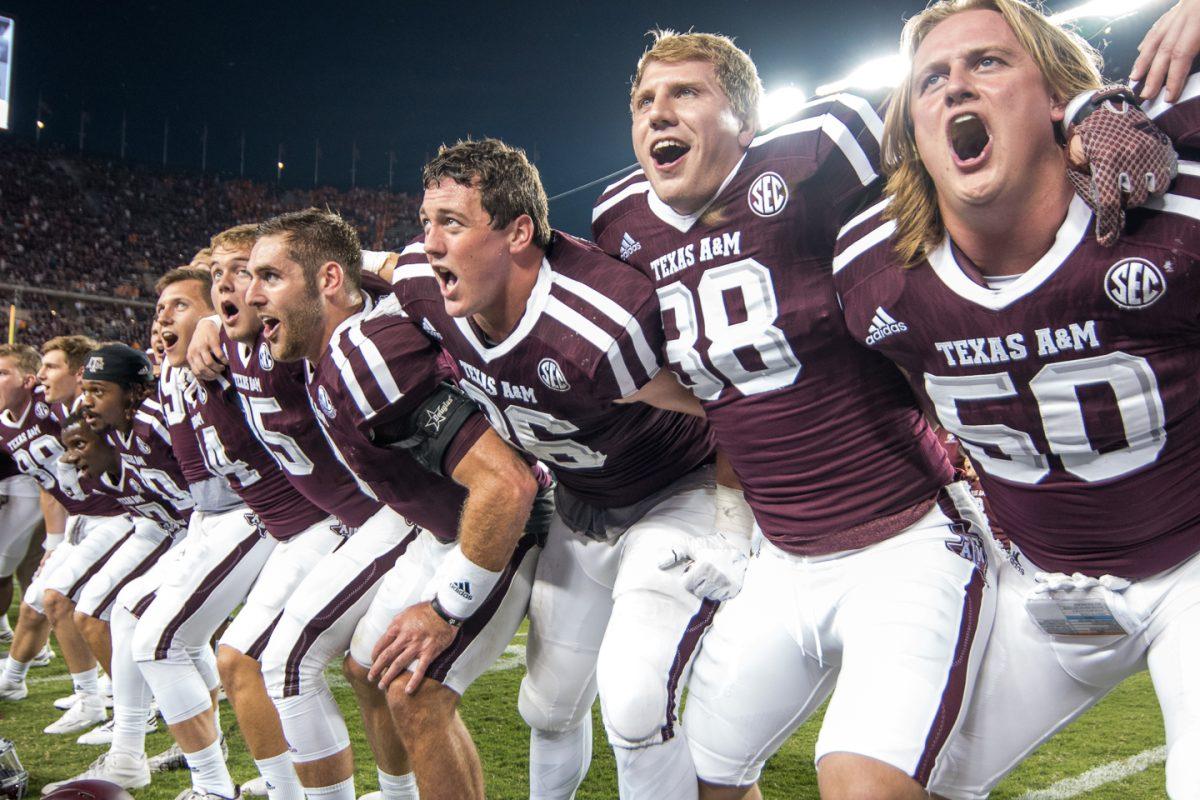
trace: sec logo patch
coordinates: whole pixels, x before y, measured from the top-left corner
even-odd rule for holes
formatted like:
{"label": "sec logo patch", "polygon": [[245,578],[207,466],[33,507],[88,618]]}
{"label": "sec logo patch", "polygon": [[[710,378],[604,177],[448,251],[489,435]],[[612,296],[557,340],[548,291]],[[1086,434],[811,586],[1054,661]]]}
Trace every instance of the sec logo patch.
{"label": "sec logo patch", "polygon": [[537,370],[539,378],[543,384],[554,391],[565,392],[570,389],[570,385],[566,379],[558,363],[553,358],[544,358],[539,362]]}
{"label": "sec logo patch", "polygon": [[1167,289],[1165,277],[1157,266],[1146,260],[1138,258],[1129,258],[1115,263],[1107,272],[1104,281],[1105,292],[1109,299],[1120,308],[1133,310],[1146,308],[1158,301]]}
{"label": "sec logo patch", "polygon": [[263,342],[260,346],[258,356],[260,368],[265,371],[271,371],[274,366],[274,360],[267,343]]}
{"label": "sec logo patch", "polygon": [[755,179],[748,192],[748,202],[751,209],[756,215],[766,218],[779,214],[787,204],[789,196],[786,184],[780,175],[774,172],[766,172]]}

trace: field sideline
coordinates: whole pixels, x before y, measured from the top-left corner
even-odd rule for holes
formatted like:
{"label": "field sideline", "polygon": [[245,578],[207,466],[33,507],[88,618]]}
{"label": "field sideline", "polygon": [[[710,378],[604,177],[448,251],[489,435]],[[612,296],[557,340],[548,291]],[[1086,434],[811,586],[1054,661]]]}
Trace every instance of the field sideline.
{"label": "field sideline", "polygon": [[[1144,673],[1123,683],[1107,699],[1031,758],[1001,785],[993,797],[1026,800],[1063,800],[1074,797],[1128,800],[1164,797],[1163,726],[1149,677]],[[505,657],[466,694],[463,714],[481,753],[491,800],[518,800],[526,796],[527,730],[517,713],[515,697],[523,671],[524,635],[520,633]],[[0,735],[14,740],[23,763],[30,772],[32,797],[44,783],[81,772],[102,750],[75,744],[73,737],[50,736],[40,733],[59,713],[50,706],[54,699],[70,692],[69,678],[60,657],[47,667],[30,671],[29,698],[19,703],[0,702]],[[815,773],[810,759],[820,722],[816,718],[801,728],[766,768],[762,782],[765,798],[817,798]],[[606,745],[597,707],[593,714],[595,750],[591,772],[578,794],[578,800],[611,800],[617,796],[613,759]],[[354,739],[359,795],[377,789],[376,781],[349,687],[331,671],[330,678]],[[230,745],[230,766],[235,780],[244,781],[257,775],[237,731],[233,711],[223,703],[221,721]],[[170,800],[189,783],[186,771],[156,775],[152,785],[135,793],[137,800]],[[159,732],[148,737],[147,748],[151,755],[170,745],[170,739],[160,721]]]}

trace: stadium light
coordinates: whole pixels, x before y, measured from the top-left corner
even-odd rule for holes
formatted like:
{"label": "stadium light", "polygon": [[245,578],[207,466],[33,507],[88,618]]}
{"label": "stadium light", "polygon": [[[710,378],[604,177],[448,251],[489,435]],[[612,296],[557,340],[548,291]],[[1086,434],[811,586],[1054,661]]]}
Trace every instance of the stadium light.
{"label": "stadium light", "polygon": [[1116,18],[1129,15],[1160,0],[1090,0],[1074,8],[1053,14],[1049,17],[1050,21],[1060,25],[1077,20],[1087,18]]}
{"label": "stadium light", "polygon": [[283,170],[285,165],[284,166],[284,162],[278,160],[277,165],[277,169],[279,170]]}
{"label": "stadium light", "polygon": [[819,86],[817,90],[817,95],[827,95],[850,89],[874,89],[894,87],[899,84],[907,72],[908,67],[907,60],[898,53],[873,59],[859,66],[843,79]]}
{"label": "stadium light", "polygon": [[759,124],[762,129],[769,128],[795,114],[805,103],[807,96],[803,89],[790,85],[775,89],[765,93],[759,105]]}
{"label": "stadium light", "polygon": [[40,119],[36,121],[36,126],[38,130],[41,130],[45,128],[45,122]]}

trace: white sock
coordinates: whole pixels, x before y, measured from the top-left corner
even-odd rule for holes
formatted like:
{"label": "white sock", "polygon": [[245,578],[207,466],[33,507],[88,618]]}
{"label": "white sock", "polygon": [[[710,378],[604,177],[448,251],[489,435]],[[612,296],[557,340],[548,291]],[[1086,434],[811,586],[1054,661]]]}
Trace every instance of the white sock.
{"label": "white sock", "polygon": [[286,750],[273,758],[263,759],[255,759],[255,763],[266,784],[269,800],[304,800],[304,790],[299,781],[289,752]]}
{"label": "white sock", "polygon": [[30,668],[30,662],[21,662],[17,661],[10,655],[6,660],[3,675],[3,679],[11,683],[23,683]]}
{"label": "white sock", "polygon": [[72,682],[74,690],[77,694],[84,695],[99,695],[98,677],[98,670],[95,665],[91,669],[76,673],[71,673]]}
{"label": "white sock", "polygon": [[642,800],[667,797],[682,800],[694,800],[698,797],[697,778],[692,758],[682,731],[677,729],[675,737],[663,743],[635,749],[613,747],[618,773],[619,796],[631,800]]}
{"label": "white sock", "polygon": [[419,800],[419,796],[415,776],[412,772],[402,775],[390,775],[377,767],[377,773],[383,800]]}
{"label": "white sock", "polygon": [[12,629],[8,617],[7,613],[2,613],[0,616],[0,632],[12,633]]}
{"label": "white sock", "polygon": [[112,677],[114,704],[113,715],[114,721],[112,751],[117,751],[140,757],[144,755],[146,722],[149,712],[152,696],[137,664],[133,661],[130,648],[133,630],[136,620],[129,612],[118,604],[113,612],[111,625],[112,637]]}
{"label": "white sock", "polygon": [[305,790],[308,800],[357,800],[355,790],[354,777],[351,777],[339,783],[323,787],[306,787]]}
{"label": "white sock", "polygon": [[193,788],[228,798],[234,798],[236,791],[221,751],[219,738],[210,745],[193,753],[184,753],[191,773]]}
{"label": "white sock", "polygon": [[530,800],[570,800],[587,774],[592,754],[592,721],[589,715],[575,728],[561,732],[553,732],[531,729],[530,748]]}

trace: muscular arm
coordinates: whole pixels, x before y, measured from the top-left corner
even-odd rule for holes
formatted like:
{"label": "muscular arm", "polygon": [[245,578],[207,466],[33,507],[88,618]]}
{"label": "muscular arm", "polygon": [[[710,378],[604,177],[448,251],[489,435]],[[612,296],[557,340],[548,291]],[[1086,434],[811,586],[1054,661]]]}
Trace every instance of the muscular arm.
{"label": "muscular arm", "polygon": [[65,508],[51,495],[43,489],[40,494],[40,504],[46,527],[46,541],[45,546],[47,550],[53,549],[61,541],[65,531],[67,515]]}
{"label": "muscular arm", "polygon": [[450,477],[469,491],[459,525],[459,545],[464,555],[472,562],[490,571],[500,571],[506,565],[523,530],[537,489],[537,484],[528,465],[490,428],[477,441],[453,469]]}
{"label": "muscular arm", "polygon": [[706,415],[697,397],[678,382],[673,373],[663,368],[651,380],[635,393],[616,402],[623,403],[642,402],[661,409],[678,412],[700,417]]}

